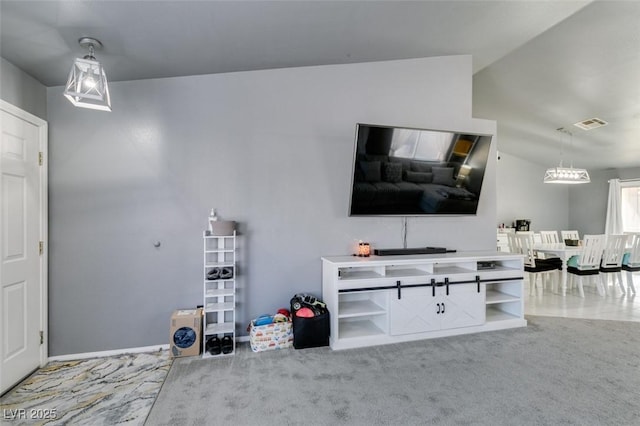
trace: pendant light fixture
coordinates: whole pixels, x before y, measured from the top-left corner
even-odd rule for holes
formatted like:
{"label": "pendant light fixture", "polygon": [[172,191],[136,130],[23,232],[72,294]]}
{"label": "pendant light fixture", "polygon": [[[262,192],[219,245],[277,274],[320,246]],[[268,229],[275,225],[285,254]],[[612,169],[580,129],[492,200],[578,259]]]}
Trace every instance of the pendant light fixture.
{"label": "pendant light fixture", "polygon": [[[574,184],[589,183],[590,179],[589,175],[586,169],[574,168],[572,161],[570,167],[563,167],[563,150],[564,140],[561,146],[561,157],[559,165],[560,166],[547,169],[544,176],[544,183]],[[563,128],[556,129],[564,134],[568,134],[571,140],[570,150],[573,148],[572,137],[572,133]]]}
{"label": "pendant light fixture", "polygon": [[102,48],[102,44],[99,40],[89,37],[83,37],[78,40],[79,44],[84,48],[88,48],[90,53],[82,58],[76,58],[73,64],[64,92],[65,97],[69,99],[74,106],[106,111],[111,111],[111,105],[107,79],[104,69],[94,56],[94,50]]}

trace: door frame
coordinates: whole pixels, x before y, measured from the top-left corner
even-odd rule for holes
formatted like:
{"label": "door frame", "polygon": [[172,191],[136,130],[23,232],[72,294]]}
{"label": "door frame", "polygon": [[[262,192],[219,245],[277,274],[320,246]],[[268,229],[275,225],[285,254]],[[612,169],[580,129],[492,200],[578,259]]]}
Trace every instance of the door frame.
{"label": "door frame", "polygon": [[40,345],[40,367],[44,367],[48,361],[48,123],[44,120],[5,101],[0,98],[0,110],[17,117],[37,127],[38,129],[38,138],[39,150],[42,154],[42,164],[39,169],[40,190],[39,199],[39,231],[40,233],[39,240],[43,242],[43,250],[39,260],[40,272],[40,298],[39,302],[40,310],[40,328],[43,333],[43,344]]}

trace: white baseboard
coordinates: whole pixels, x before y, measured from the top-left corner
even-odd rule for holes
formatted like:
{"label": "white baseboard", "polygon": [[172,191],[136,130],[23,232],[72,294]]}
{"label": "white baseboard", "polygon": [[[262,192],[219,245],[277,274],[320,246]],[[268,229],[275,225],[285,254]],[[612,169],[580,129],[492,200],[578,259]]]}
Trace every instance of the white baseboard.
{"label": "white baseboard", "polygon": [[[136,353],[151,352],[163,350],[169,350],[169,344],[163,344],[159,345],[142,347],[121,349],[105,351],[82,353],[54,356],[48,358],[48,361],[65,361],[95,358],[114,356],[130,353]],[[249,336],[240,336],[236,337],[236,342],[249,342]]]}
{"label": "white baseboard", "polygon": [[169,349],[169,344],[162,344],[160,345],[142,347],[121,349],[105,351],[72,354],[49,357],[47,361],[65,361],[85,359],[102,357],[115,356],[130,353],[135,353],[152,352]]}

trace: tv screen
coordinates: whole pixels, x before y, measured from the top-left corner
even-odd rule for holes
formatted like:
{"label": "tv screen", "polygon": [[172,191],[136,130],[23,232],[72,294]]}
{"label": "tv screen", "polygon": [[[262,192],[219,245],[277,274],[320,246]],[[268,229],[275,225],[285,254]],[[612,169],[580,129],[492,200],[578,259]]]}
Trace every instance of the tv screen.
{"label": "tv screen", "polygon": [[461,133],[446,131],[395,127],[357,123],[350,202],[350,216],[390,215],[407,216],[434,215],[476,215],[491,142],[492,135]]}

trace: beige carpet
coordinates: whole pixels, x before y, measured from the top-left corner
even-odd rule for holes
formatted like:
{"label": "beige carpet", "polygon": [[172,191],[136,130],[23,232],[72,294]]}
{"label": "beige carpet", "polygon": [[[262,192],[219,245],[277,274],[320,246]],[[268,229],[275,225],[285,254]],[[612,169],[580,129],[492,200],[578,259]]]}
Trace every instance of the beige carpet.
{"label": "beige carpet", "polygon": [[341,351],[320,348],[252,353],[247,346],[240,347],[235,356],[217,359],[184,358],[175,361],[147,420],[148,425],[369,425],[640,425],[640,323],[537,317],[528,317],[529,326],[524,328]]}

